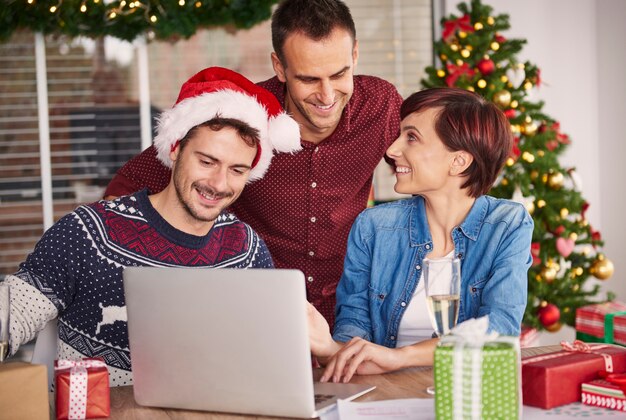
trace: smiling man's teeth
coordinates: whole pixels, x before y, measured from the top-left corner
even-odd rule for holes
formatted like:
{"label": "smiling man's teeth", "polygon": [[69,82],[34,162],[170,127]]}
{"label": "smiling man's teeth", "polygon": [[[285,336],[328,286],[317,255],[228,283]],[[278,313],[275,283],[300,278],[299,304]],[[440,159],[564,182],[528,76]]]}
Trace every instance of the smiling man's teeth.
{"label": "smiling man's teeth", "polygon": [[216,198],[216,196],[210,195],[206,193],[199,191],[200,195],[201,195],[208,200],[215,200]]}
{"label": "smiling man's teeth", "polygon": [[396,172],[399,173],[407,173],[411,172],[410,168],[404,167],[396,167]]}
{"label": "smiling man's teeth", "polygon": [[332,104],[328,105],[315,105],[317,108],[325,110],[329,109],[334,105]]}

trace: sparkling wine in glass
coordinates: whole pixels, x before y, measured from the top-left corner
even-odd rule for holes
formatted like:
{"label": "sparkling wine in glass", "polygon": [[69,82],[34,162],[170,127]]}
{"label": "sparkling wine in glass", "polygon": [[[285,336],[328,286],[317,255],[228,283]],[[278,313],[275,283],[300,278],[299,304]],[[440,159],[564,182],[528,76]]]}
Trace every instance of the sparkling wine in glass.
{"label": "sparkling wine in glass", "polygon": [[3,362],[8,354],[9,334],[9,324],[10,302],[10,292],[9,285],[5,283],[0,283],[0,362]]}
{"label": "sparkling wine in glass", "polygon": [[[424,259],[423,264],[423,270],[425,290],[428,311],[432,325],[436,333],[440,337],[447,334],[456,325],[458,318],[460,302],[460,282],[461,278],[460,265],[460,260],[457,258],[442,258],[440,259]],[[431,394],[435,393],[434,387],[428,387],[427,392]]]}

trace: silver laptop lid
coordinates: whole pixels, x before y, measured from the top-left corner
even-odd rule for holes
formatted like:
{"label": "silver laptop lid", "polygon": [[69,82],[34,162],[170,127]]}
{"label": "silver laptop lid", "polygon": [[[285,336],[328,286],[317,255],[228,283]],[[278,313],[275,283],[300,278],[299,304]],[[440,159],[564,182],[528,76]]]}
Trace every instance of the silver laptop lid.
{"label": "silver laptop lid", "polygon": [[135,400],[141,405],[280,416],[309,417],[315,414],[312,371],[306,317],[306,299],[304,275],[298,270],[260,269],[212,269],[129,267],[124,270],[124,284],[128,318],[129,339],[132,362]]}

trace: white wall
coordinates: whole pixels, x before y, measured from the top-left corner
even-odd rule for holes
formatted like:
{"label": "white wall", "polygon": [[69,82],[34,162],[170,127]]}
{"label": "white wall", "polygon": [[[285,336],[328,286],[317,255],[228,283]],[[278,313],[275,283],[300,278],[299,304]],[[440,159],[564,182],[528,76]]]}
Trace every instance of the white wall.
{"label": "white wall", "polygon": [[[540,67],[543,83],[534,98],[545,100],[544,112],[561,123],[561,129],[570,136],[572,143],[560,160],[563,167],[575,166],[583,182],[583,196],[591,204],[587,217],[594,228],[600,230],[605,240],[604,253],[615,263],[615,275],[602,287],[616,292],[619,300],[626,301],[625,263],[626,259],[626,232],[623,212],[626,192],[623,184],[626,179],[626,137],[624,128],[626,124],[626,24],[626,3],[622,0],[524,0],[483,0],[492,6],[495,14],[506,13],[510,16],[511,29],[502,34],[508,38],[525,38],[527,42],[519,56],[523,60],[528,60]],[[558,334],[542,334],[538,344],[552,344],[564,339],[571,340],[575,335],[571,328],[563,328]],[[457,1],[445,0],[445,15],[459,13],[456,7]]]}

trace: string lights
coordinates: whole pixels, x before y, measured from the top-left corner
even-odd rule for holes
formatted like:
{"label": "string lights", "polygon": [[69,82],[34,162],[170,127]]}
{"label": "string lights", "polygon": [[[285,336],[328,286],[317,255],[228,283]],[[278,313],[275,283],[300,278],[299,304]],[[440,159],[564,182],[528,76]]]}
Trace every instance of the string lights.
{"label": "string lights", "polygon": [[279,0],[214,0],[210,1],[202,0],[13,0],[0,11],[0,41],[6,41],[16,29],[29,29],[46,34],[66,35],[71,37],[80,36],[96,37],[111,36],[130,41],[141,35],[150,35],[149,38],[167,39],[173,36],[187,38],[191,36],[201,27],[232,26],[239,28],[248,28],[271,17],[271,7]]}

